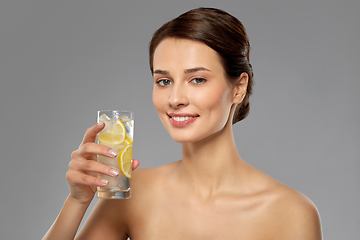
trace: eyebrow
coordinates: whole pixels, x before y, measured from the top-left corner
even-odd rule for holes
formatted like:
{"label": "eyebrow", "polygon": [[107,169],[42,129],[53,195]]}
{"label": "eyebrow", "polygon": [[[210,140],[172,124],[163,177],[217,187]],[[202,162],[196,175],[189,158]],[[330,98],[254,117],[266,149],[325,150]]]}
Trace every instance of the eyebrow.
{"label": "eyebrow", "polygon": [[165,70],[155,69],[157,70],[154,70],[153,74],[169,75],[167,74],[169,74],[169,72]]}
{"label": "eyebrow", "polygon": [[186,73],[191,73],[199,71],[209,71],[210,73],[210,70],[204,67],[194,67],[196,68],[187,69],[183,72]]}
{"label": "eyebrow", "polygon": [[[192,68],[184,70],[184,73],[191,73],[201,71],[207,71],[211,72],[210,70],[204,67],[194,67],[196,68]],[[155,70],[154,70],[153,74],[169,75],[169,71],[157,69]]]}

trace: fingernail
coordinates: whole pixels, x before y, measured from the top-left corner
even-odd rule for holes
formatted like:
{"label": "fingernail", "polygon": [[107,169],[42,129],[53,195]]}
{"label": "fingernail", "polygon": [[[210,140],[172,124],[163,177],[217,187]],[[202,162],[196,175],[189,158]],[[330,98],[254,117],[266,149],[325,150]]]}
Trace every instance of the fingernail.
{"label": "fingernail", "polygon": [[116,157],[117,156],[117,152],[112,149],[111,148],[108,152],[108,154],[112,157]]}
{"label": "fingernail", "polygon": [[109,181],[105,179],[101,179],[100,181],[103,185],[107,185]]}
{"label": "fingernail", "polygon": [[115,169],[111,169],[110,172],[111,175],[115,177],[118,176],[120,172],[119,171]]}
{"label": "fingernail", "polygon": [[104,123],[103,122],[100,122],[96,124],[98,125],[96,126],[100,126],[99,127],[103,125]]}

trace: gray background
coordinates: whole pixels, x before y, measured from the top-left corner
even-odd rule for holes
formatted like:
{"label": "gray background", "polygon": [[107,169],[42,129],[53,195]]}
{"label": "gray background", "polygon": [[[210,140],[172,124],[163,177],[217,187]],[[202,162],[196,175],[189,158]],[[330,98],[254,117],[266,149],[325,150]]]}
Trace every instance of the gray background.
{"label": "gray background", "polygon": [[201,6],[216,7],[226,10],[240,19],[247,29],[252,46],[251,59],[255,75],[254,93],[251,99],[251,112],[248,118],[234,127],[234,133],[241,156],[248,162],[281,182],[302,192],[314,202],[320,211],[325,239],[358,239],[360,220],[360,125],[359,105],[360,101],[360,28],[360,1],[356,0],[246,1],[177,1],[155,0],[150,1],[36,0],[1,0],[0,5],[0,102],[1,122],[0,126],[1,180],[0,229],[1,239],[40,239],[56,217],[68,193],[68,187],[65,177],[71,152],[76,149],[82,138],[84,131],[96,121],[96,110],[101,109],[130,109],[134,111],[136,119],[134,157],[140,159],[142,167],[155,167],[181,158],[180,145],[172,141],[162,126],[153,107],[151,98],[152,79],[148,66],[147,46],[152,34],[163,23],[192,8]]}

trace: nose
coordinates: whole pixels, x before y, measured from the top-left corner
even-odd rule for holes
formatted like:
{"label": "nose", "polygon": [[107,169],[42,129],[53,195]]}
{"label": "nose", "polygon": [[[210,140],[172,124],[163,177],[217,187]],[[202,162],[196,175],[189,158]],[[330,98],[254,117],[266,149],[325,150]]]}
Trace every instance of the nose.
{"label": "nose", "polygon": [[170,94],[168,102],[171,108],[178,108],[186,106],[189,104],[189,101],[185,84],[183,83],[177,83],[179,84],[174,83],[173,87]]}

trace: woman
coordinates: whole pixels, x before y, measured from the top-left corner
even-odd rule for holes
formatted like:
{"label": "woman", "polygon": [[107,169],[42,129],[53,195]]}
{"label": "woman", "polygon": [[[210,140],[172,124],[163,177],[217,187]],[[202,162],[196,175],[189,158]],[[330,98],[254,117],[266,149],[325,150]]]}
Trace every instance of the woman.
{"label": "woman", "polygon": [[[232,132],[232,125],[246,117],[249,111],[249,101],[253,80],[253,74],[249,59],[250,46],[245,29],[237,19],[227,13],[217,9],[199,8],[190,11],[163,25],[154,35],[150,44],[150,67],[154,78],[153,103],[164,126],[174,140],[182,144],[182,160],[155,169],[139,169],[134,171],[132,179],[132,198],[128,200],[99,200],[76,239],[167,239],[268,239],[317,240],[321,239],[321,227],[318,213],[311,201],[298,192],[282,184],[246,163],[238,154]],[[96,186],[105,186],[107,182],[95,177],[95,172],[115,176],[118,172],[93,160],[97,154],[111,157],[111,149],[94,143],[95,136],[105,126],[96,125],[88,129],[79,148],[73,152],[67,177],[70,187],[70,193],[58,217],[44,239],[73,239],[82,218],[94,195]],[[138,167],[138,161],[134,160],[133,168]]]}

